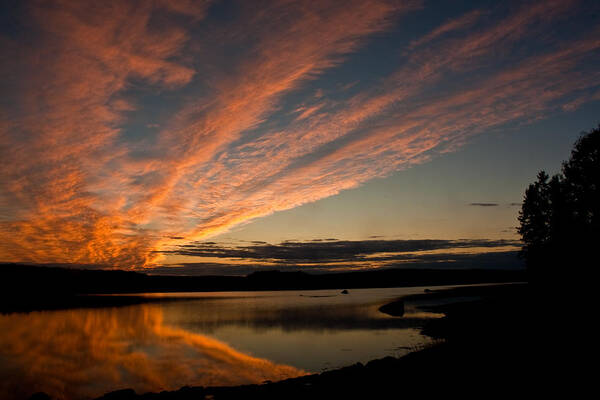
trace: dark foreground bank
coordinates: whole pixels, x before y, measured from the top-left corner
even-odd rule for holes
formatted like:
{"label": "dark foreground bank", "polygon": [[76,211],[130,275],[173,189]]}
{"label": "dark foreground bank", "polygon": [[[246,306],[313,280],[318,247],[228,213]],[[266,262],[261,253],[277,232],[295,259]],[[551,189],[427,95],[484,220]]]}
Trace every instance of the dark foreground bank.
{"label": "dark foreground bank", "polygon": [[425,397],[458,395],[462,398],[475,398],[520,397],[533,394],[537,390],[532,383],[534,374],[531,351],[531,320],[529,291],[527,284],[515,284],[481,287],[467,287],[429,292],[404,299],[408,301],[420,303],[422,308],[447,314],[444,318],[432,321],[424,329],[425,333],[441,340],[438,344],[399,358],[389,357],[340,369],[272,383],[231,387],[185,387],[172,392],[137,394],[132,390],[117,391],[101,396],[101,400],[169,400],[198,399],[283,399],[406,398],[410,396]]}

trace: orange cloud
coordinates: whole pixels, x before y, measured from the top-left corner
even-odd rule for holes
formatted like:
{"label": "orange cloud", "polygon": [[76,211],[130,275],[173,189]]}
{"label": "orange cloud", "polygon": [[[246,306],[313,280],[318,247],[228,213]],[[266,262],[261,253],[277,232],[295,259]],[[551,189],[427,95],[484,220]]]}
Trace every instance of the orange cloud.
{"label": "orange cloud", "polygon": [[443,24],[424,36],[411,42],[408,49],[412,49],[430,42],[450,32],[464,29],[475,24],[482,15],[483,14],[481,10],[474,10],[458,18],[450,20]]}
{"label": "orange cloud", "polygon": [[[466,60],[485,59],[498,49],[489,45],[500,37],[508,48],[528,32],[521,27],[518,35],[510,31],[520,24],[526,25],[542,17],[561,14],[552,8],[563,5],[551,3],[545,7],[527,8],[477,34],[476,45],[470,37],[445,44],[444,58],[423,66],[424,70],[412,65],[393,74],[383,87],[351,98],[336,112],[288,126],[284,131],[269,132],[253,142],[246,143],[213,162],[204,179],[211,181],[198,195],[205,203],[219,205],[216,209],[209,208],[201,224],[187,234],[201,239],[257,217],[329,196],[372,179],[429,159],[437,152],[454,150],[475,134],[510,121],[524,121],[541,116],[553,109],[551,104],[569,94],[599,84],[596,73],[573,74],[573,79],[560,85],[555,84],[568,74],[598,47],[597,34],[551,53],[530,57],[520,64],[455,91],[436,98],[422,99],[423,92],[447,73],[448,66],[455,67]],[[319,151],[322,147],[337,142],[326,152]]]}
{"label": "orange cloud", "polygon": [[[0,174],[2,181],[2,209],[11,217],[0,220],[0,257],[5,260],[115,264],[143,264],[148,258],[148,239],[134,231],[124,232],[135,222],[126,219],[119,211],[119,198],[110,199],[114,204],[105,202],[88,189],[100,178],[95,174],[127,151],[114,145],[125,112],[135,108],[117,95],[127,87],[129,79],[138,78],[160,86],[175,87],[190,82],[195,72],[187,66],[171,61],[188,39],[185,32],[173,23],[156,32],[149,28],[150,18],[161,9],[173,7],[159,3],[108,1],[99,5],[83,2],[60,1],[56,2],[33,2],[27,9],[28,19],[40,32],[40,39],[33,44],[11,44],[11,69],[14,109],[2,113],[3,121],[0,142],[4,162]],[[186,7],[174,10],[198,17],[202,14],[202,6],[187,3]]]}
{"label": "orange cloud", "polygon": [[[482,26],[478,22],[487,12],[476,10],[448,22],[397,50],[404,56],[401,64],[385,78],[370,87],[341,85],[339,91],[317,89],[304,99],[302,89],[330,69],[338,67],[372,35],[387,30],[420,4],[381,0],[368,2],[284,1],[241,5],[236,17],[214,27],[206,17],[210,4],[198,2],[101,2],[33,2],[25,18],[38,31],[37,40],[1,39],[11,66],[0,70],[7,79],[13,105],[0,111],[0,151],[5,161],[0,170],[0,261],[89,263],[125,267],[151,266],[160,261],[156,252],[173,241],[168,237],[205,238],[274,212],[330,196],[373,179],[427,160],[439,153],[456,150],[474,135],[509,122],[527,123],[559,109],[570,109],[594,98],[600,78],[586,63],[598,52],[599,30],[588,31],[587,36],[568,40],[558,38],[547,48],[512,58],[509,64],[504,57],[522,42],[576,11],[576,2],[548,1],[517,9]],[[127,126],[143,116],[151,96],[161,96],[160,122],[143,120],[140,137],[132,140]]]}

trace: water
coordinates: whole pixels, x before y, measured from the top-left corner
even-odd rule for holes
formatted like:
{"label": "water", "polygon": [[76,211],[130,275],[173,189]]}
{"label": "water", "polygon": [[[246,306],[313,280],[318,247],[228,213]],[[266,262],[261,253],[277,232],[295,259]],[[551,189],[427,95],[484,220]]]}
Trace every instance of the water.
{"label": "water", "polygon": [[60,399],[87,399],[121,388],[133,388],[139,393],[150,391],[173,390],[185,385],[234,385],[278,380],[370,360],[388,355],[400,356],[431,341],[419,332],[426,320],[441,315],[424,312],[414,304],[407,304],[405,315],[401,319],[378,312],[380,306],[408,294],[423,292],[423,288],[387,288],[383,289],[356,289],[344,296],[339,290],[154,294],[142,294],[151,302],[130,306],[7,314],[0,316],[0,397],[4,399],[26,398],[34,392],[43,391]]}

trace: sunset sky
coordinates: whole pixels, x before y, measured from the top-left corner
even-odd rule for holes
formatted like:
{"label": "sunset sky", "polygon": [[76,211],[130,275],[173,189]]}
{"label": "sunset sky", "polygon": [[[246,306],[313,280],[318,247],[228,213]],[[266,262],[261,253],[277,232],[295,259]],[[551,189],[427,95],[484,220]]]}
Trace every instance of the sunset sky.
{"label": "sunset sky", "polygon": [[26,1],[6,0],[0,6],[0,261],[136,269],[173,274],[246,273],[263,268],[295,268],[316,272],[406,266],[513,267],[519,244],[515,228],[524,190],[541,168],[555,174],[580,133],[600,123],[600,1],[450,1],[352,0],[206,1],[180,0]]}

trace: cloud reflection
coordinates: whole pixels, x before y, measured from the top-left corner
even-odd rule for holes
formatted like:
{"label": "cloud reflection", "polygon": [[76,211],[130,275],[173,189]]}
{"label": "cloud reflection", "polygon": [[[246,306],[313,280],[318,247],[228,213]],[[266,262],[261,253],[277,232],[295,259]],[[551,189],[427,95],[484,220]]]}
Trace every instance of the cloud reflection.
{"label": "cloud reflection", "polygon": [[91,310],[73,310],[61,312],[41,312],[0,316],[0,357],[4,360],[0,365],[0,392],[15,399],[25,398],[35,392],[43,391],[60,399],[76,399],[97,396],[111,390],[132,387],[138,392],[173,390],[185,385],[234,385],[282,379],[303,375],[301,370],[244,354],[215,339],[164,324],[162,308],[150,304],[137,307]]}

